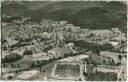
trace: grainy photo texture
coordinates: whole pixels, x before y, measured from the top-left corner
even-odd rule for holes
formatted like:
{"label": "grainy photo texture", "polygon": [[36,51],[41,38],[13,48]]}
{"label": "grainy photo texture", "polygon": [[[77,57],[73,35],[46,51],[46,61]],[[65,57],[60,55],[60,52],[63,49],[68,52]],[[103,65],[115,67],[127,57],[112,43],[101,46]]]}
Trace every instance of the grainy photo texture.
{"label": "grainy photo texture", "polygon": [[44,80],[48,81],[52,80],[53,81],[60,80],[83,81],[126,81],[127,75],[127,31],[127,2],[123,1],[2,1],[1,6],[1,25],[2,23],[1,32],[1,75],[0,79],[3,80]]}

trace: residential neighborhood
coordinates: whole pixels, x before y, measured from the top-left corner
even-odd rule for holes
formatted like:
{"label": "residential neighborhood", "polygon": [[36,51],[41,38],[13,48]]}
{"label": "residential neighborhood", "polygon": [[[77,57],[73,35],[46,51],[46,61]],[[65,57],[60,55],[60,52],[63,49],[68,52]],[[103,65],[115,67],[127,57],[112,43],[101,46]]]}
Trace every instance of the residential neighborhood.
{"label": "residential neighborhood", "polygon": [[[46,17],[44,18],[38,17],[38,21],[33,17],[20,15],[16,16],[7,15],[2,18],[2,27],[1,32],[2,30],[1,49],[1,76],[0,78],[3,80],[49,80],[47,81],[56,80],[60,80],[83,81],[126,81],[127,79],[127,33],[123,32],[118,26],[114,25],[110,26],[108,25],[103,29],[99,29],[96,25],[99,25],[99,23],[95,25],[96,24],[93,22],[96,27],[95,29],[91,29],[95,27],[90,25],[89,26],[85,24],[83,28],[83,24],[79,25],[78,23],[78,25],[73,22],[69,20],[63,19],[56,20],[52,19],[53,16],[51,15],[49,10],[48,17],[50,14],[51,18]],[[77,12],[76,19],[79,14]],[[91,22],[89,21],[85,21],[89,23]],[[88,27],[89,28],[84,28],[84,27]],[[108,20],[106,19],[104,18],[104,20]],[[42,13],[41,10],[40,13]],[[69,3],[64,3],[67,4]],[[45,13],[47,12],[42,12]]]}

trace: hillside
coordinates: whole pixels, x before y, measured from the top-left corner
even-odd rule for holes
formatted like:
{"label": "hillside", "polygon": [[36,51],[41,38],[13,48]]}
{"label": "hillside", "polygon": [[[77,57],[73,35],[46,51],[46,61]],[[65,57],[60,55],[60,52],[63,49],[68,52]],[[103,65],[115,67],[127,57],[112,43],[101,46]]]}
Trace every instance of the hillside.
{"label": "hillside", "polygon": [[[23,2],[22,4],[20,3],[3,4],[2,5],[2,15],[18,16],[21,15],[32,17],[35,21],[39,21],[44,18],[48,18],[54,20],[67,20],[71,22],[75,25],[79,26],[83,28],[98,29],[104,29],[108,28],[109,29],[113,27],[115,27],[119,28],[122,32],[126,33],[127,21],[127,5],[122,2],[113,1],[109,2],[101,1],[58,1],[54,2],[50,1],[47,1],[43,2]],[[35,4],[35,9],[34,7]]]}
{"label": "hillside", "polygon": [[11,3],[7,2],[9,3],[2,3],[1,6],[2,17],[5,16],[19,16],[24,14],[22,13],[24,13],[28,10],[27,6],[23,3],[19,2],[9,2]]}
{"label": "hillside", "polygon": [[84,9],[80,11],[72,16],[71,16],[70,20],[71,19],[70,21],[79,26],[86,27],[84,26],[92,25],[96,27],[97,26],[98,27],[102,22],[102,24],[105,23],[109,23],[108,19],[109,21],[108,15],[108,11],[105,10],[101,8],[97,7],[91,7],[93,8]]}
{"label": "hillside", "polygon": [[122,14],[120,14],[108,11],[102,8],[95,7],[91,7],[93,8],[84,9],[75,14],[71,16],[70,17],[70,21],[74,24],[79,26],[83,28],[98,29],[110,29],[116,27],[118,28],[125,33],[126,33],[127,27],[126,28],[127,23],[127,19],[126,15]]}

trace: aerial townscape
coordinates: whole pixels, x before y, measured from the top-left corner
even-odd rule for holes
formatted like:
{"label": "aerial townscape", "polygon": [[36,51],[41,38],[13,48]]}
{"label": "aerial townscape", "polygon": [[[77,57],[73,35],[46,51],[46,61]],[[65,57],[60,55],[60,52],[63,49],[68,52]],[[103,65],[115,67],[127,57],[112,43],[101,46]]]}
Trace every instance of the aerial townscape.
{"label": "aerial townscape", "polygon": [[[3,15],[2,20],[2,26],[1,53],[2,53],[1,58],[1,75],[0,79],[5,80],[59,80],[88,81],[126,81],[127,75],[127,33],[121,30],[118,26],[114,25],[110,28],[108,24],[108,28],[101,29],[101,27],[94,29],[93,30],[94,26],[88,25],[84,29],[82,23],[76,24],[67,19],[63,19],[57,20],[53,19],[51,14],[47,14],[51,17],[39,17],[39,21],[35,21],[38,17],[36,18],[29,16],[21,15],[17,16],[7,15]],[[5,10],[7,6],[11,4],[19,4],[21,3],[9,3],[5,5]],[[55,2],[51,2],[46,5],[59,4]],[[77,13],[76,18],[81,15]],[[78,4],[76,3],[72,2],[72,4]],[[69,4],[66,1],[65,4]],[[22,6],[20,4],[20,9]],[[57,14],[56,12],[52,14]],[[91,3],[92,5],[95,3]],[[95,24],[98,25],[98,23]],[[78,3],[81,4],[83,3]],[[122,4],[124,3],[119,3]]]}

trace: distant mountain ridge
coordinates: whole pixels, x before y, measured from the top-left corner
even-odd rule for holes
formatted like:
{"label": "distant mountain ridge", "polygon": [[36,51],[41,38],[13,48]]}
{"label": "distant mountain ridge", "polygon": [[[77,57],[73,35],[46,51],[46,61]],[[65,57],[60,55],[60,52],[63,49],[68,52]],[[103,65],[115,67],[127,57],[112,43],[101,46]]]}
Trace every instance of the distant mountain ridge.
{"label": "distant mountain ridge", "polygon": [[2,16],[7,16],[5,15],[10,16],[19,16],[24,14],[22,13],[24,13],[28,10],[27,6],[23,3],[19,2],[11,2],[9,3],[8,1],[7,3],[2,3],[1,6],[2,11],[1,9]]}
{"label": "distant mountain ridge", "polygon": [[[16,16],[22,15],[27,16],[33,17],[35,21],[39,21],[44,18],[48,18],[54,20],[65,20],[69,21],[74,24],[83,28],[100,29],[109,29],[115,27],[119,28],[119,29],[125,33],[126,33],[127,29],[127,5],[123,3],[115,1],[108,2],[104,1],[58,1],[54,2],[47,2],[43,3],[42,1],[42,7],[40,3],[37,9],[31,9],[30,7],[35,6],[31,5],[35,3],[34,2],[31,4],[28,2],[18,3],[14,3],[6,5],[3,4],[2,7],[2,15],[7,14],[7,15]],[[36,6],[38,4],[37,2]]]}

